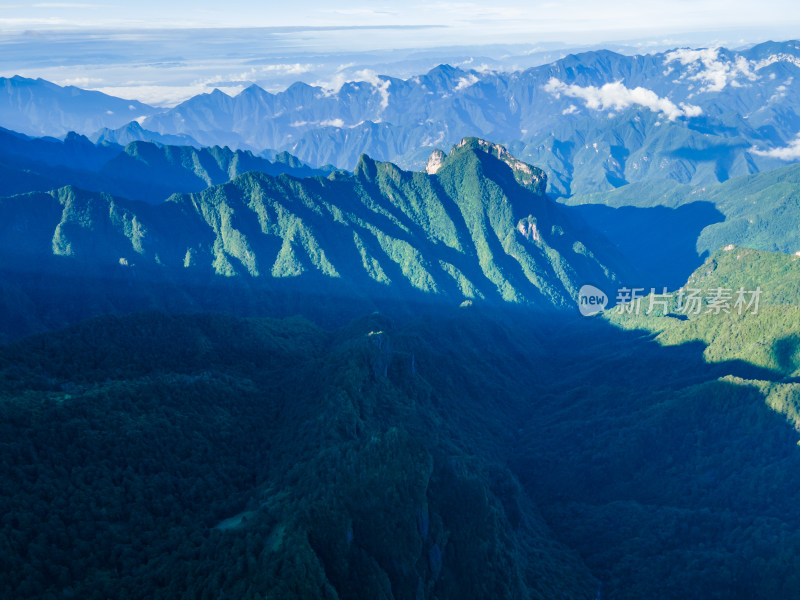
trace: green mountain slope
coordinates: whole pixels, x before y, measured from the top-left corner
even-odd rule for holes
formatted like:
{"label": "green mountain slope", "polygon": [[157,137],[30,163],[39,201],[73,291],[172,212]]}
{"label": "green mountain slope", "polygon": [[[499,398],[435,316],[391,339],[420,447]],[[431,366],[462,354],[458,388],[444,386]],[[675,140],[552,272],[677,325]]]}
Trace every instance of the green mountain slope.
{"label": "green mountain slope", "polygon": [[[515,160],[502,148],[477,139],[467,139],[442,160],[435,174],[403,171],[390,163],[376,163],[364,155],[353,175],[337,172],[326,178],[296,178],[248,172],[223,185],[194,194],[173,196],[162,205],[150,206],[70,187],[51,192],[22,195],[0,200],[0,258],[3,270],[20,273],[69,273],[123,281],[128,286],[151,280],[176,284],[222,282],[254,289],[337,289],[344,295],[402,298],[440,298],[456,304],[466,300],[528,304],[544,308],[571,308],[581,284],[613,281],[625,267],[607,244],[542,193],[547,182],[542,171]],[[175,165],[202,156],[189,150],[173,156]]]}
{"label": "green mountain slope", "polygon": [[[587,319],[559,331],[561,354],[549,367],[549,377],[527,419],[521,419],[514,469],[527,489],[538,490],[541,510],[559,537],[578,550],[603,584],[603,598],[739,598],[794,597],[800,583],[795,575],[800,546],[794,523],[792,468],[798,459],[797,440],[800,427],[800,355],[798,351],[798,257],[736,248],[713,256],[685,284],[706,291],[719,287],[763,290],[758,311],[707,313],[683,315],[673,303],[673,316],[605,312],[606,319]],[[612,335],[604,327],[608,322],[621,329]]]}
{"label": "green mountain slope", "polygon": [[94,144],[84,137],[70,132],[63,141],[50,138],[37,139],[0,129],[0,169],[4,175],[0,183],[0,197],[34,191],[46,191],[68,185],[155,204],[162,203],[170,194],[201,191],[211,186],[222,184],[245,172],[256,171],[276,176],[285,172],[299,177],[329,174],[333,168],[313,169],[287,153],[277,153],[271,160],[243,151],[233,151],[226,147],[197,148],[185,145],[166,145],[142,141],[133,141],[124,147],[107,143]]}
{"label": "green mountain slope", "polygon": [[[665,344],[675,345],[694,340],[702,341],[706,346],[704,357],[710,362],[740,360],[781,373],[786,377],[800,377],[800,312],[797,307],[800,296],[800,256],[759,251],[736,247],[726,247],[707,260],[688,280],[683,288],[701,290],[700,296],[706,299],[699,312],[684,302],[684,308],[679,308],[677,293],[673,291],[670,314],[664,317],[660,306],[650,315],[635,315],[613,311],[607,313],[614,322],[626,327],[646,328],[658,333],[656,339]],[[708,306],[707,295],[717,289],[728,290],[729,301],[717,312],[716,308]],[[757,304],[749,305],[753,295],[747,293],[741,310],[736,306],[737,294],[739,289],[747,291],[760,290]]]}
{"label": "green mountain slope", "polygon": [[[793,253],[800,250],[800,165],[790,165],[770,171],[736,178],[721,184],[694,187],[669,181],[634,183],[610,192],[576,196],[563,200],[620,246],[623,254],[636,260],[636,253],[647,255],[646,240],[656,240],[673,254],[684,270],[682,277],[658,283],[679,284],[699,263],[680,258],[688,253],[707,256],[730,244],[766,251]],[[653,213],[654,209],[674,216],[669,227],[664,229],[663,222],[643,220],[643,215]]]}

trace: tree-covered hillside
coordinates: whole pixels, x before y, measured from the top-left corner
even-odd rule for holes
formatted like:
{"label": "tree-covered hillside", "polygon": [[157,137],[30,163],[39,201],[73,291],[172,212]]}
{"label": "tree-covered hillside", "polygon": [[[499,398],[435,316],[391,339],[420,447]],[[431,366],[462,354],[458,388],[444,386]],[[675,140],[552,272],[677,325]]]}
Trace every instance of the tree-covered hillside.
{"label": "tree-covered hillside", "polygon": [[[334,172],[328,177],[298,178],[248,172],[227,183],[193,194],[176,194],[157,207],[69,187],[0,199],[0,265],[16,298],[9,310],[45,306],[49,297],[65,297],[58,279],[65,275],[91,282],[110,310],[154,285],[160,291],[155,305],[217,307],[202,300],[220,289],[240,288],[242,294],[302,290],[318,293],[325,290],[344,297],[443,300],[454,306],[466,300],[532,305],[540,309],[572,308],[578,289],[585,283],[613,282],[627,272],[618,252],[580,220],[544,195],[545,173],[512,157],[503,147],[469,137],[445,156],[440,153],[427,172],[408,172],[363,156],[354,173]],[[21,314],[16,323],[50,317],[34,310]]]}
{"label": "tree-covered hillside", "polygon": [[241,174],[252,171],[276,176],[285,173],[300,177],[329,174],[334,168],[313,169],[288,153],[277,153],[269,160],[248,151],[234,151],[226,147],[197,148],[190,145],[171,145],[134,140],[123,146],[106,141],[92,144],[86,137],[70,132],[63,141],[50,138],[30,138],[12,131],[0,129],[0,197],[36,191],[46,191],[66,186],[71,186],[158,205],[174,193],[198,192],[212,186],[225,183]]}
{"label": "tree-covered hillside", "polygon": [[[800,398],[792,370],[734,350],[722,355],[690,330],[700,319],[651,318],[685,323],[683,339],[654,337],[657,327],[643,321],[623,329],[603,318],[537,316],[526,309],[491,310],[472,305],[394,321],[376,314],[331,331],[299,318],[280,321],[213,315],[171,316],[155,312],[94,319],[58,332],[37,335],[0,348],[0,462],[2,491],[0,594],[17,598],[125,598],[218,597],[221,592],[238,598],[687,598],[791,598],[800,593],[800,514],[795,499],[800,490],[800,457],[794,423]],[[737,265],[698,272],[702,285],[751,285],[750,275],[770,271],[775,293],[765,295],[762,313],[720,320],[760,335],[761,346],[784,339],[768,327],[770,307],[785,312],[797,307],[783,303],[798,279],[779,257],[741,255]],[[710,331],[717,316],[708,314],[702,331]]]}
{"label": "tree-covered hillside", "polygon": [[[626,327],[646,328],[653,331],[661,343],[673,345],[699,340],[705,345],[704,356],[709,363],[735,359],[766,368],[788,378],[800,378],[800,312],[797,307],[800,296],[800,256],[758,251],[752,249],[729,246],[709,258],[688,280],[682,288],[684,295],[679,301],[679,290],[670,290],[669,312],[665,315],[661,305],[654,304],[651,312],[649,297],[642,300],[639,314],[618,308],[606,313],[613,323]],[[704,300],[700,306],[688,300],[690,293]],[[728,299],[709,305],[714,296]],[[741,306],[737,305],[739,290],[743,291]]]}
{"label": "tree-covered hillside", "polygon": [[711,217],[703,225],[696,242],[698,252],[712,254],[728,243],[760,250],[793,253],[800,250],[800,211],[798,197],[800,186],[800,166],[789,165],[768,172],[736,178],[722,184],[699,187],[680,185],[667,181],[632,184],[611,192],[576,196],[563,201],[572,206],[581,205],[586,218],[597,218],[603,226],[620,231],[626,226],[626,219],[614,219],[612,213],[622,217],[624,211],[606,211],[600,205],[617,209],[632,207],[641,209],[659,207],[674,209],[695,207],[712,206],[717,212],[716,218]]}
{"label": "tree-covered hillside", "polygon": [[[2,413],[2,521],[0,537],[5,557],[0,573],[0,591],[5,597],[158,598],[186,597],[217,598],[222,591],[238,598],[333,598],[484,597],[593,598],[597,583],[575,553],[556,541],[531,499],[525,495],[484,434],[503,436],[512,415],[502,415],[505,394],[497,393],[488,405],[481,397],[503,383],[490,374],[482,391],[463,384],[470,365],[431,347],[429,340],[396,330],[384,318],[370,317],[331,334],[299,318],[280,322],[214,316],[174,317],[147,313],[124,318],[100,318],[62,332],[25,340],[0,351],[0,409]],[[491,337],[474,331],[466,333],[472,342]],[[483,424],[498,419],[487,431]]]}
{"label": "tree-covered hillside", "polygon": [[722,184],[697,187],[683,185],[667,180],[634,183],[610,192],[574,196],[562,201],[609,239],[640,273],[650,274],[648,284],[678,286],[706,258],[725,246],[734,245],[758,250],[791,254],[800,251],[800,168],[796,165],[788,165],[771,171],[732,179]]}

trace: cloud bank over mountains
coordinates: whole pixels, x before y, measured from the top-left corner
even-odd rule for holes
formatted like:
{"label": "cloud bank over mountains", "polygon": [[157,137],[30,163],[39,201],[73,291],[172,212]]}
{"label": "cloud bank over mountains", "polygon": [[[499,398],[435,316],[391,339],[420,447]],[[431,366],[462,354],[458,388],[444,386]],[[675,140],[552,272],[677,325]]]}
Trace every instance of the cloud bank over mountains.
{"label": "cloud bank over mountains", "polygon": [[[641,106],[663,115],[672,121],[680,117],[692,117],[699,116],[703,112],[700,107],[684,103],[677,105],[668,99],[659,96],[653,91],[643,87],[629,88],[619,81],[605,84],[600,87],[590,86],[583,87],[573,84],[569,85],[555,78],[551,78],[543,88],[558,98],[562,95],[583,100],[588,108],[595,110],[623,110],[632,106]],[[575,112],[573,104],[564,114]]]}
{"label": "cloud bank over mountains", "polygon": [[751,151],[760,156],[776,158],[786,161],[791,161],[800,160],[800,132],[798,136],[787,145],[785,146],[765,150],[755,147]]}

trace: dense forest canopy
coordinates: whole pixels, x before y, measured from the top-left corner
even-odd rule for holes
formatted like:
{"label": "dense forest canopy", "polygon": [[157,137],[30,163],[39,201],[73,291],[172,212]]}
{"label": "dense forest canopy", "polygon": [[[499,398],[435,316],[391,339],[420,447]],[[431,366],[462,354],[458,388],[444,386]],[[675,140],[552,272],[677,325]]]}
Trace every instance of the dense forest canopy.
{"label": "dense forest canopy", "polygon": [[749,277],[741,262],[774,275],[758,314],[689,317],[616,315],[554,318],[522,309],[501,311],[476,306],[432,311],[417,317],[364,316],[343,327],[324,329],[303,318],[275,320],[204,314],[171,316],[158,312],[102,317],[59,331],[26,338],[0,349],[2,469],[2,542],[6,555],[0,580],[4,597],[103,598],[218,597],[221,590],[235,597],[423,598],[482,597],[525,598],[686,598],[686,589],[703,598],[788,598],[798,594],[800,455],[798,449],[800,358],[796,337],[779,335],[776,323],[789,324],[797,305],[787,305],[786,292],[797,283],[794,257],[751,252],[721,254],[694,276],[734,283]]}

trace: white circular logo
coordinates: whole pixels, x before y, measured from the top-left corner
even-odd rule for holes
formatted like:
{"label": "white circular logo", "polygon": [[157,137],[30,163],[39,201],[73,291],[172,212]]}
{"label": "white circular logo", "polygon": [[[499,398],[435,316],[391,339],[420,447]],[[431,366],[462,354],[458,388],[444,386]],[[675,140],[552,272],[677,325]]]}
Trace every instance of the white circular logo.
{"label": "white circular logo", "polygon": [[579,312],[584,316],[588,316],[596,314],[604,310],[608,303],[608,297],[603,291],[596,287],[591,285],[584,285],[579,289],[578,302]]}

